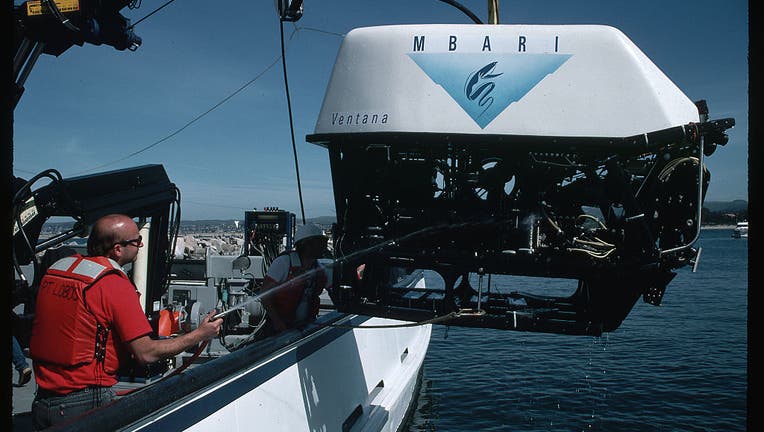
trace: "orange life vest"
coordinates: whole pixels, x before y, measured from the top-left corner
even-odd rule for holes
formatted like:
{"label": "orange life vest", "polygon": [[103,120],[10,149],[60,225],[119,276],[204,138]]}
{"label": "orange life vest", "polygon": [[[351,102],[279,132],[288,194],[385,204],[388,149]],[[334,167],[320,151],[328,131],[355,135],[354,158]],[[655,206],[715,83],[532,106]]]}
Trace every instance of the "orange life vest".
{"label": "orange life vest", "polygon": [[[65,366],[75,366],[89,363],[95,360],[103,363],[110,329],[102,323],[98,322],[86,303],[87,290],[98,280],[104,276],[114,273],[127,278],[123,271],[106,257],[87,257],[78,254],[56,261],[49,269],[41,281],[37,299],[30,346],[30,357],[34,360]],[[114,363],[118,359],[108,359]]]}
{"label": "orange life vest", "polygon": [[[312,268],[303,268],[299,256],[296,252],[289,252],[290,264],[286,286],[282,287],[273,302],[279,314],[288,325],[301,324],[311,321],[316,317],[319,311],[320,303],[319,296],[326,284],[326,275],[318,264]],[[314,274],[304,274],[314,270]],[[299,262],[300,266],[295,265]]]}

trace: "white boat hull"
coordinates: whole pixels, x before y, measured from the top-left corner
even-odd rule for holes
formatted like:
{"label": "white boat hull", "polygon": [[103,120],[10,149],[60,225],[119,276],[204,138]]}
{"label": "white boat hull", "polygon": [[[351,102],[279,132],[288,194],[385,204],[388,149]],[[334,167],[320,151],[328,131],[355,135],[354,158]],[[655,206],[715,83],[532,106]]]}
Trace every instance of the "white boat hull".
{"label": "white boat hull", "polygon": [[[198,431],[221,430],[231,431],[248,430],[281,431],[314,430],[395,431],[404,421],[415,396],[419,375],[429,342],[431,327],[425,326],[391,329],[362,329],[326,328],[241,372],[168,409],[156,418],[130,426],[129,430],[179,430]],[[397,321],[357,316],[337,323],[347,325],[391,325]]]}
{"label": "white boat hull", "polygon": [[320,317],[312,327],[302,331],[293,330],[252,344],[226,355],[207,361],[132,392],[110,404],[60,426],[55,430],[174,431],[296,431],[311,430],[334,431],[397,431],[403,427],[416,402],[423,364],[431,334],[431,324],[414,326],[402,321],[330,312]]}

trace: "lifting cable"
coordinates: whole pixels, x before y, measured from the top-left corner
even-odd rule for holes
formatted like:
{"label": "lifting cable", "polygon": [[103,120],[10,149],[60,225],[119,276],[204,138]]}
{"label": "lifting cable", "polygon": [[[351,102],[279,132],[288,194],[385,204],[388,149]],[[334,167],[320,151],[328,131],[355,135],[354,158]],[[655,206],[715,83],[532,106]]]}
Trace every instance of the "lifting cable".
{"label": "lifting cable", "polygon": [[476,24],[483,24],[483,22],[471,11],[466,7],[458,2],[454,0],[439,0],[445,3],[455,7],[459,10],[464,13]]}
{"label": "lifting cable", "polygon": [[[167,6],[171,3],[175,1],[176,0],[169,0],[164,4],[156,9],[145,16],[141,18],[127,28],[128,30],[132,30],[137,25],[162,9]],[[133,4],[129,5],[130,9],[135,9],[139,7],[140,7],[140,1],[138,1],[137,4],[133,5]]]}
{"label": "lifting cable", "polygon": [[296,145],[294,131],[292,110],[288,82],[285,51],[284,34],[284,23],[283,19],[280,19],[280,32],[281,56],[284,81],[289,118],[290,129],[297,184],[298,190],[298,194],[303,224],[306,224],[306,219],[302,194],[299,168]]}

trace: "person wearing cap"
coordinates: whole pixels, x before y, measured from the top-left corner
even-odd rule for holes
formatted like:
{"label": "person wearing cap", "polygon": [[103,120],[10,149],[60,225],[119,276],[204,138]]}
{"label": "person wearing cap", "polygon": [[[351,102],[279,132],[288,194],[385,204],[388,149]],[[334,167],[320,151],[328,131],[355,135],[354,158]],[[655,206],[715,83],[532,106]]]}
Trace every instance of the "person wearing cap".
{"label": "person wearing cap", "polygon": [[298,227],[295,237],[295,250],[279,256],[272,262],[265,277],[262,287],[263,296],[262,301],[266,309],[270,327],[269,333],[275,334],[291,328],[301,327],[313,321],[318,315],[320,303],[320,294],[327,285],[327,276],[317,259],[325,254],[328,239],[316,224],[307,224]]}

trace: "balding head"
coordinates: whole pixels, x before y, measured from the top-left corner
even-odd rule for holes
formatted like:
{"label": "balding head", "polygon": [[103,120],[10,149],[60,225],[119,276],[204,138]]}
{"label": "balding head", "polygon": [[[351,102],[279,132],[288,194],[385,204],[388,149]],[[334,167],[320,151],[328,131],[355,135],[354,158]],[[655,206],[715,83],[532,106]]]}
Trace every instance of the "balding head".
{"label": "balding head", "polygon": [[130,245],[117,245],[121,242],[134,239],[138,237],[138,229],[136,224],[130,217],[120,214],[112,214],[99,218],[93,226],[87,243],[88,253],[91,256],[105,256],[114,259],[122,265],[133,260],[137,252],[137,246],[135,254],[126,254],[133,256],[121,258],[122,251],[115,251],[115,246],[125,247]]}

